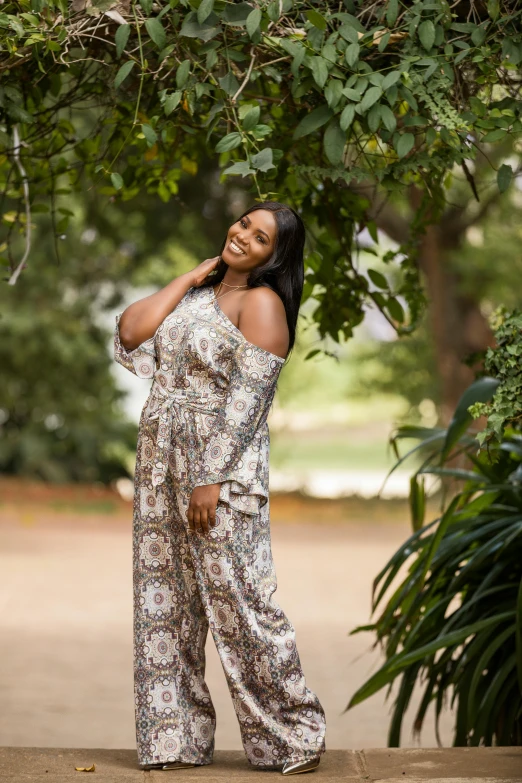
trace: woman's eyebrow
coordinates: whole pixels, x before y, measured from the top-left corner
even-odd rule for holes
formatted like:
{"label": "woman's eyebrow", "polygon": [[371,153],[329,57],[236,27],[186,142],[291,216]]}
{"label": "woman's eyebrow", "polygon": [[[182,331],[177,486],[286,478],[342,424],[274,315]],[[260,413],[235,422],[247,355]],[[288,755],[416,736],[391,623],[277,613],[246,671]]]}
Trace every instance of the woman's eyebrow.
{"label": "woman's eyebrow", "polygon": [[[268,234],[261,229],[259,228],[258,227],[257,231],[265,235],[270,242],[270,238]],[[252,222],[248,216],[247,214],[245,217],[246,221],[247,219],[249,224]]]}

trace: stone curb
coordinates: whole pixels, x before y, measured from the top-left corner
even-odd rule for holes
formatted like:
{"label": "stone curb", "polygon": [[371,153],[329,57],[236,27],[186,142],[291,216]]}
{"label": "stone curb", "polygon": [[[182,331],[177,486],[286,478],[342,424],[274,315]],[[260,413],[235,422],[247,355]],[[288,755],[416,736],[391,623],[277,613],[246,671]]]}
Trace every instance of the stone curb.
{"label": "stone curb", "polygon": [[[393,748],[353,750],[326,750],[319,767],[311,773],[317,780],[330,781],[398,783],[405,780],[412,783],[522,783],[522,747],[507,747],[449,748]],[[215,751],[213,764],[192,769],[165,771],[143,771],[138,768],[136,750],[0,747],[0,783],[41,783],[45,781],[64,783],[69,780],[89,780],[93,783],[120,783],[136,781],[152,783],[162,780],[193,781],[200,783],[220,783],[231,780],[267,782],[280,772],[257,770],[250,765],[242,751]],[[92,773],[76,771],[75,767],[90,767],[94,764],[96,769]]]}

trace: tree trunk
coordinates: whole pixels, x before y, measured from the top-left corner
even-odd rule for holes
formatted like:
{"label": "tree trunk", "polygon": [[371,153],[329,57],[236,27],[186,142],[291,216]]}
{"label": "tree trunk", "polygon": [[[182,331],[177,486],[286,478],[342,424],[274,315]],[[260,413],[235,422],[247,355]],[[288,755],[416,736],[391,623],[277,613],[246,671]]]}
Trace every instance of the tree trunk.
{"label": "tree trunk", "polygon": [[442,426],[446,426],[450,421],[462,393],[473,381],[479,365],[475,361],[471,367],[463,363],[473,354],[483,350],[494,343],[492,332],[476,301],[459,293],[459,279],[448,263],[450,252],[458,248],[460,239],[459,235],[449,236],[443,220],[439,225],[428,226],[420,248],[419,263],[422,272],[425,276],[437,366],[441,382],[442,395],[440,417]]}

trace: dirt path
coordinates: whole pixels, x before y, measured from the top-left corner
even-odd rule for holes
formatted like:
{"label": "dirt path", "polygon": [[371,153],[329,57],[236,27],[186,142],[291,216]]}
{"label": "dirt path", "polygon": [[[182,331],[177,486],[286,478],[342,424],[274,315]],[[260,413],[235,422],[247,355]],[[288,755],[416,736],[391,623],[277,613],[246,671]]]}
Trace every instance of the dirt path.
{"label": "dirt path", "polygon": [[[3,664],[0,670],[0,745],[31,746],[129,748],[135,747],[132,678],[131,510],[129,504],[109,515],[26,508],[19,505],[0,508],[0,652]],[[386,747],[391,699],[385,704],[385,689],[352,710],[341,714],[352,694],[379,665],[379,652],[370,650],[374,637],[370,632],[347,636],[356,625],[369,622],[371,581],[410,531],[407,519],[403,522],[358,518],[343,522],[315,508],[312,521],[297,521],[284,502],[272,501],[272,548],[279,582],[275,597],[296,628],[297,645],[308,685],[317,692],[327,714],[327,748],[338,749]],[[217,712],[216,749],[241,749],[240,734],[221,665],[210,634],[207,641],[207,680]],[[437,747],[430,710],[422,736],[422,747]],[[453,716],[447,712],[441,722],[441,740],[447,746],[451,744]],[[417,746],[410,735],[414,710],[410,709],[403,727],[402,746]],[[412,699],[414,709],[420,697],[417,691]]]}

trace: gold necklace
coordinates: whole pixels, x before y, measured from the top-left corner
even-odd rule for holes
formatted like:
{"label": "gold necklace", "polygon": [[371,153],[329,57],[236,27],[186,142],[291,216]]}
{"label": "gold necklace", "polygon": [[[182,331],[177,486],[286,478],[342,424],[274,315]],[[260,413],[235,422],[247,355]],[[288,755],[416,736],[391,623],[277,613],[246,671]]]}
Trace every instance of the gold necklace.
{"label": "gold necklace", "polygon": [[[233,287],[221,281],[219,285],[217,294],[214,295],[214,299],[217,300],[221,289],[221,287],[223,284],[228,286],[229,287],[233,290],[238,290],[239,288],[248,287],[248,285],[240,286]],[[224,295],[226,295],[232,291],[229,291],[224,294],[220,297],[218,298],[223,298]]]}

